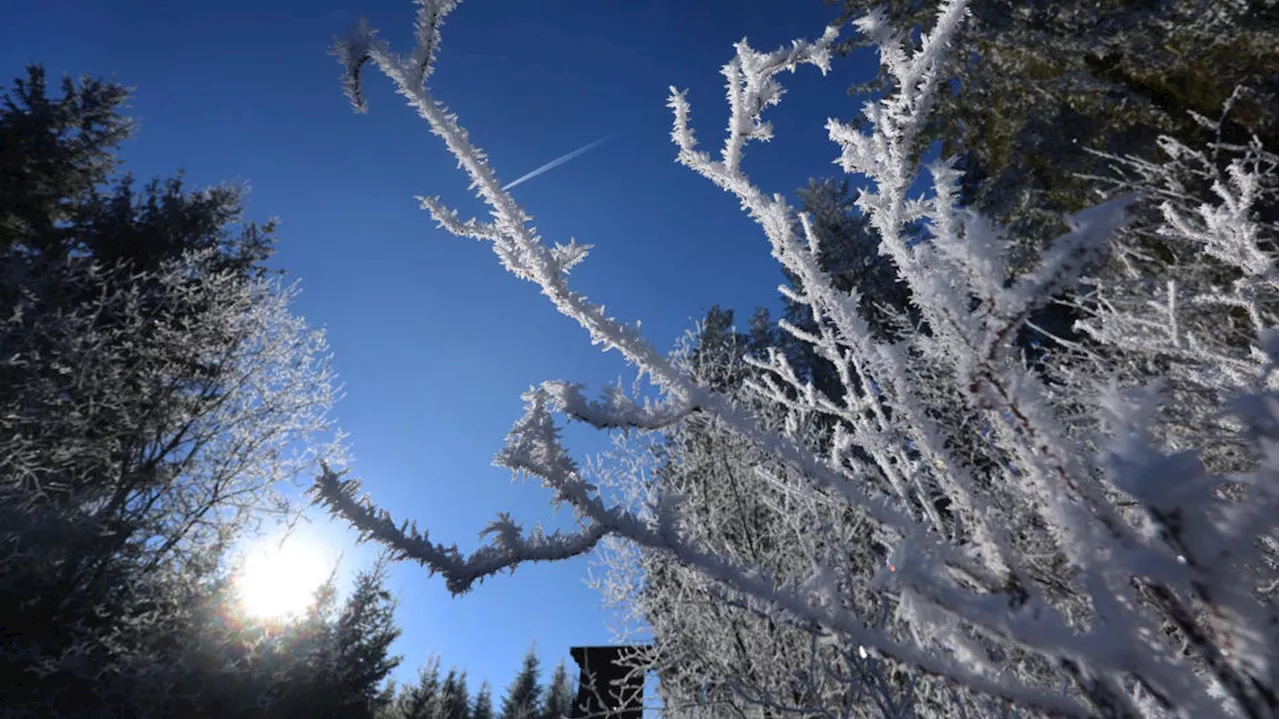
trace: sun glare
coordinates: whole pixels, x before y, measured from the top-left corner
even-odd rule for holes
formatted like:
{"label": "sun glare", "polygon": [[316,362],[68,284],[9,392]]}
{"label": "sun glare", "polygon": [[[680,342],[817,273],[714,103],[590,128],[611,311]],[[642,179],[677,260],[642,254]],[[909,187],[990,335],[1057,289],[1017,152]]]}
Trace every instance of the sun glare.
{"label": "sun glare", "polygon": [[315,542],[296,537],[290,537],[282,543],[278,540],[256,543],[247,553],[238,582],[239,595],[245,613],[249,616],[267,619],[284,618],[303,612],[313,600],[315,590],[321,586],[332,572],[333,563],[327,560]]}

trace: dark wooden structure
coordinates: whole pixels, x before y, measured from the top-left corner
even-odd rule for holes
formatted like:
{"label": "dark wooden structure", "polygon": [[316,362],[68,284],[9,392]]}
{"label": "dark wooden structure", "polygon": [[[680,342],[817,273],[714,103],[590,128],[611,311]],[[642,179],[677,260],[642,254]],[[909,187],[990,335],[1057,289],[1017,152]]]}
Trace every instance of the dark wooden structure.
{"label": "dark wooden structure", "polygon": [[641,719],[643,705],[644,671],[634,669],[634,658],[648,647],[642,646],[580,646],[570,648],[571,656],[581,669],[578,690],[571,719]]}

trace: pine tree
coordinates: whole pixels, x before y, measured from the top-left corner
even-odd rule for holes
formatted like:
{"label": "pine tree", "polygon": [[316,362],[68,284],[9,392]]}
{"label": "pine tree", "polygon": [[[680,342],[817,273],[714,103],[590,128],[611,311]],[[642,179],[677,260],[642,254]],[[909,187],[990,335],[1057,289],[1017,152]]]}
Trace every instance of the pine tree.
{"label": "pine tree", "polygon": [[521,670],[510,685],[502,703],[498,719],[535,719],[541,710],[541,688],[539,684],[540,673],[539,660],[532,646],[524,657]]}
{"label": "pine tree", "polygon": [[568,719],[572,716],[574,703],[576,696],[576,689],[563,661],[556,666],[549,684],[546,689],[546,694],[540,719]]}
{"label": "pine tree", "polygon": [[61,97],[50,97],[44,69],[34,64],[4,97],[0,115],[0,249],[7,254],[16,248],[25,262],[56,261],[73,255],[90,256],[109,267],[123,261],[136,271],[155,271],[161,263],[203,249],[201,272],[230,271],[241,277],[261,276],[268,271],[264,264],[273,252],[274,223],[242,222],[244,190],[227,184],[195,192],[187,191],[180,177],[152,179],[137,191],[131,174],[116,175],[118,145],[131,134],[132,122],[120,113],[129,92],[117,83],[85,78],[78,83],[64,78]]}

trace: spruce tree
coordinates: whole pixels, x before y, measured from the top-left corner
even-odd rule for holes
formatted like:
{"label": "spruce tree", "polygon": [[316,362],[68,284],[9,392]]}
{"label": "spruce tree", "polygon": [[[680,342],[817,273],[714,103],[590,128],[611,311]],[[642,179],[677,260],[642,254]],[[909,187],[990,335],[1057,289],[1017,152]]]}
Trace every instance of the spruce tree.
{"label": "spruce tree", "polygon": [[7,252],[16,245],[35,253],[63,253],[74,241],[77,227],[87,216],[86,207],[96,203],[95,195],[107,182],[118,163],[115,154],[120,142],[129,136],[132,123],[118,112],[129,93],[121,84],[85,77],[78,83],[67,77],[61,83],[61,97],[51,97],[42,65],[29,65],[25,78],[15,79],[13,90],[5,94],[0,109],[0,250]]}
{"label": "spruce tree", "polygon": [[550,683],[547,687],[541,719],[567,719],[571,716],[576,693],[575,686],[568,673],[563,660],[555,668]]}
{"label": "spruce tree", "polygon": [[469,719],[494,719],[494,711],[491,693],[488,682],[483,682],[473,699],[470,717]]}
{"label": "spruce tree", "polygon": [[399,719],[437,719],[440,700],[440,657],[433,654],[419,671],[417,682],[412,685],[406,685],[396,699],[395,704]]}
{"label": "spruce tree", "polygon": [[539,684],[540,673],[539,660],[532,646],[525,656],[520,671],[509,687],[507,693],[502,702],[501,710],[499,715],[500,719],[535,719],[541,710],[541,688]]}
{"label": "spruce tree", "polygon": [[377,716],[383,708],[383,684],[387,676],[400,662],[400,657],[389,655],[389,645],[401,633],[393,618],[394,603],[385,587],[385,564],[381,561],[358,575],[351,593],[339,607],[334,577],[318,590],[316,601],[303,618],[286,626],[281,640],[270,646],[271,658],[279,667],[274,674],[275,700],[270,704],[272,713],[284,716],[307,716],[357,719]]}
{"label": "spruce tree", "polygon": [[120,84],[86,77],[77,82],[64,78],[60,97],[51,96],[43,67],[28,66],[25,78],[16,79],[0,105],[0,248],[14,260],[51,262],[71,256],[89,256],[109,266],[123,261],[136,271],[156,270],[163,261],[176,259],[194,250],[210,250],[202,259],[201,272],[231,271],[240,276],[259,276],[268,271],[264,264],[273,252],[274,223],[243,222],[244,189],[228,184],[193,192],[186,188],[180,176],[152,179],[137,189],[131,173],[116,174],[118,145],[130,135],[132,122],[120,114],[129,92]]}
{"label": "spruce tree", "polygon": [[333,638],[332,659],[334,689],[339,695],[338,705],[347,716],[368,716],[384,706],[386,701],[380,689],[386,678],[401,662],[401,657],[390,654],[390,646],[401,633],[394,616],[396,603],[385,586],[387,565],[384,555],[370,568],[359,573],[353,590],[337,619]]}
{"label": "spruce tree", "polygon": [[447,674],[441,686],[439,719],[469,719],[471,708],[466,680],[466,671],[451,668]]}

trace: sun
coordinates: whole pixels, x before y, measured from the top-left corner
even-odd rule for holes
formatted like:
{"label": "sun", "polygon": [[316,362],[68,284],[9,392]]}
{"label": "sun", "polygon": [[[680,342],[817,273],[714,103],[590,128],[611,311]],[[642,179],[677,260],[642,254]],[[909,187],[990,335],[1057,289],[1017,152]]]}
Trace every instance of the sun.
{"label": "sun", "polygon": [[327,560],[317,542],[293,536],[282,540],[256,542],[247,552],[237,582],[240,601],[246,616],[264,619],[283,619],[304,612],[313,600],[315,591],[328,579],[333,570],[333,563]]}

